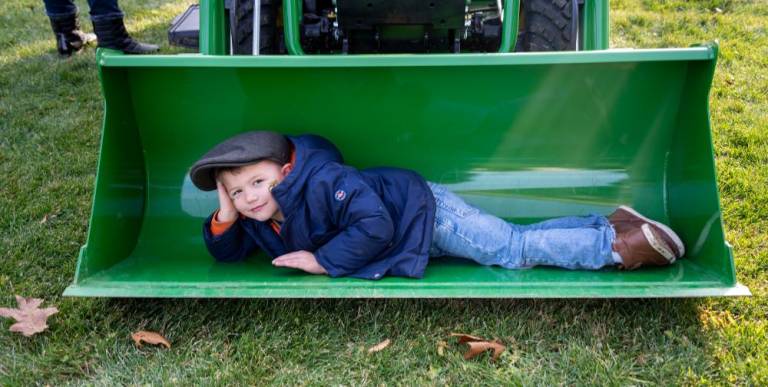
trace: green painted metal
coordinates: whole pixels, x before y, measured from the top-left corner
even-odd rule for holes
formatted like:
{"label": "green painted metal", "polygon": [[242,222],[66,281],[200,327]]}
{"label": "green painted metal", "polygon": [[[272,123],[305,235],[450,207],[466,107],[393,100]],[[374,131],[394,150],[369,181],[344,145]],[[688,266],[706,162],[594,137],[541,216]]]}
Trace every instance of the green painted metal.
{"label": "green painted metal", "polygon": [[605,50],[609,48],[609,4],[608,0],[585,0],[582,23],[583,29],[583,41],[581,44],[583,50]]}
{"label": "green painted metal", "polygon": [[[656,61],[689,61],[714,60],[715,50],[706,46],[680,49],[617,49],[591,52],[587,55],[573,55],[569,52],[546,52],[528,53],[524,55],[500,54],[464,54],[460,55],[446,54],[415,55],[411,54],[374,55],[357,55],[353,66],[361,68],[389,66],[434,67],[522,65],[588,64],[597,61],[601,63],[643,62]],[[210,56],[194,54],[178,55],[153,55],[151,61],[146,61],[144,56],[104,55],[97,60],[102,67],[222,67],[245,68],[262,67],[266,68],[277,67],[285,68],[302,67],[351,67],[347,56],[334,55],[294,56],[289,60],[284,56],[261,56],[257,58],[249,56]]]}
{"label": "green painted metal", "polygon": [[[724,239],[710,133],[708,98],[717,52],[715,45],[682,49],[636,50],[514,54],[337,56],[128,56],[100,50],[98,62],[105,103],[105,117],[88,239],[80,252],[74,281],[64,293],[70,296],[141,297],[684,297],[744,295],[750,291],[736,282],[731,249]],[[217,205],[215,194],[197,191],[186,176],[189,166],[211,146],[232,135],[256,128],[268,128],[290,134],[317,133],[337,143],[349,164],[360,168],[383,165],[412,168],[430,180],[445,184],[473,204],[509,220],[524,223],[563,215],[607,214],[619,204],[630,204],[652,217],[671,224],[688,246],[688,255],[670,267],[631,271],[571,271],[544,267],[516,271],[480,266],[461,259],[439,258],[430,263],[424,279],[386,278],[376,281],[308,275],[298,271],[273,268],[262,254],[236,264],[215,263],[206,251],[201,236],[202,221]]]}
{"label": "green painted metal", "polygon": [[502,31],[502,37],[499,50],[500,53],[512,52],[514,51],[517,39],[519,26],[519,22],[520,0],[504,0]]}
{"label": "green painted metal", "polygon": [[200,0],[200,18],[199,47],[200,53],[208,55],[224,55],[228,53],[228,24],[225,17],[224,0]]}
{"label": "green painted metal", "polygon": [[302,0],[283,0],[283,14],[284,36],[286,48],[290,55],[304,55],[304,52],[301,46],[300,39],[300,24],[302,12]]}

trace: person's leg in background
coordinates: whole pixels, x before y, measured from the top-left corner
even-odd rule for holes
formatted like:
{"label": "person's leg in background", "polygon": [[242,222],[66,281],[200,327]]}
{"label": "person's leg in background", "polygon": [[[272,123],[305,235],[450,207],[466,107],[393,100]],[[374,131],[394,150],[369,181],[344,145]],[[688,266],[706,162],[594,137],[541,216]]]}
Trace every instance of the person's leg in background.
{"label": "person's leg in background", "polygon": [[159,47],[157,45],[142,43],[135,40],[129,35],[125,27],[124,20],[124,15],[119,6],[117,0],[88,0],[91,18],[100,47],[115,49],[128,54],[144,54],[158,51]]}
{"label": "person's leg in background", "polygon": [[86,33],[80,30],[78,19],[78,9],[72,0],[44,0],[47,15],[49,19],[56,38],[56,45],[58,53],[63,57],[67,57],[79,51],[88,43],[96,40],[95,34]]}

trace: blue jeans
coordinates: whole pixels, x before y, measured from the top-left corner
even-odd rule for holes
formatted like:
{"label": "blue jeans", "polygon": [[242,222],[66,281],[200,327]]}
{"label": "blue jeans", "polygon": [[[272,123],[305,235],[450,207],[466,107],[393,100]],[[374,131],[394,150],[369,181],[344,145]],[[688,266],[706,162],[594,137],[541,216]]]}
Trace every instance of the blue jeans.
{"label": "blue jeans", "polygon": [[[117,0],[88,0],[90,10],[91,20],[96,21],[116,18],[124,16],[118,5]],[[54,18],[73,15],[77,13],[77,8],[72,0],[44,0],[47,15]]]}
{"label": "blue jeans", "polygon": [[615,232],[606,217],[597,215],[556,218],[530,225],[520,225],[512,224],[469,205],[456,195],[443,186],[428,182],[436,201],[436,211],[433,241],[430,250],[430,257],[446,255],[471,259],[483,265],[497,265],[511,269],[527,268],[539,265],[555,266],[570,269],[587,269],[594,270],[607,266],[613,266],[612,244],[615,238]]}

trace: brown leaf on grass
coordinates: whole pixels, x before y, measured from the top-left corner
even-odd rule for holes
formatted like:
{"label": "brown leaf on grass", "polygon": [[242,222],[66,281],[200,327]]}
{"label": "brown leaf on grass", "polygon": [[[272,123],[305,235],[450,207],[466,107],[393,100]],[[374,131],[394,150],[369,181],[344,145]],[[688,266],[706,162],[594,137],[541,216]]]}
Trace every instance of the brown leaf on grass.
{"label": "brown leaf on grass", "polygon": [[159,333],[148,331],[137,331],[131,335],[132,339],[137,347],[141,348],[143,342],[150,344],[158,345],[159,344],[164,346],[167,348],[171,347],[170,343],[161,335]]}
{"label": "brown leaf on grass", "polygon": [[450,336],[454,337],[458,337],[458,344],[467,343],[469,347],[468,351],[464,354],[464,358],[468,360],[477,356],[481,353],[488,350],[493,350],[492,360],[495,361],[507,348],[497,340],[492,341],[479,337],[461,333],[451,333]]}
{"label": "brown leaf on grass", "polygon": [[383,341],[368,349],[368,354],[378,352],[384,349],[390,345],[391,341],[390,339],[387,339]]}
{"label": "brown leaf on grass", "polygon": [[487,341],[483,338],[479,337],[461,333],[450,333],[451,338],[452,337],[458,337],[458,343],[461,344],[466,342],[479,341]]}
{"label": "brown leaf on grass", "polygon": [[468,360],[477,356],[483,352],[489,350],[493,350],[492,360],[496,361],[501,354],[506,350],[506,347],[500,343],[493,341],[476,341],[474,342],[468,342],[469,350],[464,354],[464,358]]}
{"label": "brown leaf on grass", "polygon": [[13,318],[18,322],[10,326],[9,331],[15,332],[19,332],[28,337],[43,331],[47,328],[47,318],[59,311],[56,307],[52,307],[41,309],[39,307],[42,303],[44,299],[32,298],[27,298],[16,295],[18,308],[0,308],[0,316],[9,318]]}

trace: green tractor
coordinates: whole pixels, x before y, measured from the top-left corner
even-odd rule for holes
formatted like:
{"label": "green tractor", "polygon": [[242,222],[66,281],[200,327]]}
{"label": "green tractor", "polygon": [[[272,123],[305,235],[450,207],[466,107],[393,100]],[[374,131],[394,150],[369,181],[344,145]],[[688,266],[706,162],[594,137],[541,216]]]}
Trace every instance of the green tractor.
{"label": "green tractor", "polygon": [[[710,130],[708,101],[718,48],[715,44],[669,49],[608,49],[608,1],[526,0],[485,1],[451,0],[283,0],[241,1],[201,0],[199,18],[199,54],[131,56],[103,49],[96,55],[106,108],[89,234],[78,258],[76,276],[64,295],[114,297],[683,297],[746,295],[750,291],[736,281],[733,257],[723,231]],[[565,215],[607,214],[623,203],[674,227],[687,246],[686,256],[671,266],[626,272],[614,270],[582,272],[543,267],[516,271],[481,266],[448,257],[431,262],[422,280],[389,277],[376,281],[318,276],[272,267],[268,258],[258,254],[236,264],[214,263],[201,238],[202,221],[218,206],[216,194],[198,191],[188,178],[188,169],[208,148],[235,134],[254,129],[269,129],[288,134],[315,133],[328,138],[340,148],[347,164],[360,168],[384,165],[414,169],[427,179],[447,186],[473,205],[520,224]]]}
{"label": "green tractor", "polygon": [[[560,51],[577,49],[580,15],[583,9],[583,1],[523,0],[521,10],[519,0],[504,5],[501,0],[469,1],[461,0],[423,1],[401,0],[370,0],[366,1],[346,0],[303,0],[299,5],[300,48],[308,54],[415,53],[508,52],[513,46],[520,51]],[[231,52],[236,55],[265,54],[289,54],[284,32],[278,26],[278,16],[283,14],[283,4],[274,0],[262,0],[259,7],[255,7],[256,1],[234,0],[227,12],[230,20]],[[502,42],[502,30],[505,5],[510,18],[520,19],[520,42]],[[255,39],[253,32],[256,25],[260,26]],[[513,20],[508,26],[516,25],[518,20]]]}
{"label": "green tractor", "polygon": [[[209,31],[220,46],[215,50],[235,55],[338,54],[435,53],[465,53],[531,51],[559,51],[607,48],[607,2],[576,0],[444,0],[440,1],[382,0],[359,1],[355,0],[309,0],[285,2],[274,0],[229,0],[221,1],[203,2],[204,11],[200,16],[195,5],[177,20],[169,33],[172,42],[182,40],[176,38],[176,25],[187,24],[187,34],[192,33],[197,38],[198,23],[215,29]],[[502,23],[506,16],[510,22]]]}

